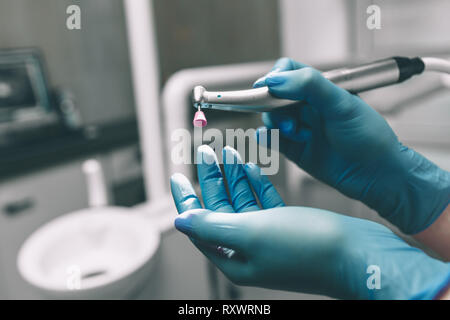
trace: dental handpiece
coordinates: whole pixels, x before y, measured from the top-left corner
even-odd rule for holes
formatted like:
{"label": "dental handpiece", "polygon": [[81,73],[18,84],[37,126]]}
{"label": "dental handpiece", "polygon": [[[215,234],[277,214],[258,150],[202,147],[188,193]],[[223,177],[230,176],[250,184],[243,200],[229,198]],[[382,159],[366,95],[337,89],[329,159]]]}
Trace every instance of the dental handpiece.
{"label": "dental handpiece", "polygon": [[[440,60],[444,70],[437,70],[440,68],[430,68],[430,70],[448,72],[450,62],[444,59],[432,58],[421,58],[393,57],[354,67],[346,67],[324,72],[321,74],[326,78],[342,88],[354,94],[403,82],[415,75],[421,74],[426,68],[427,59],[431,59]],[[271,95],[267,86],[252,89],[232,91],[208,91],[202,86],[196,86],[193,91],[193,103],[195,108],[202,109],[212,109],[232,111],[253,112],[260,112],[269,111],[291,105],[300,101],[280,99]]]}

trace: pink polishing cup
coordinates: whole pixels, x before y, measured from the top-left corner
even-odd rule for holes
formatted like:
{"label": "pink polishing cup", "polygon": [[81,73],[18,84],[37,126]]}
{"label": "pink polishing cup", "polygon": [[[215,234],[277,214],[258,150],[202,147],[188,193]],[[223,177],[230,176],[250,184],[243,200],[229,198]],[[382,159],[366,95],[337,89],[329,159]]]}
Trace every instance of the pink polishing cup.
{"label": "pink polishing cup", "polygon": [[193,121],[193,125],[196,127],[204,127],[207,125],[207,121],[205,116],[203,112],[201,111],[197,111],[195,114]]}

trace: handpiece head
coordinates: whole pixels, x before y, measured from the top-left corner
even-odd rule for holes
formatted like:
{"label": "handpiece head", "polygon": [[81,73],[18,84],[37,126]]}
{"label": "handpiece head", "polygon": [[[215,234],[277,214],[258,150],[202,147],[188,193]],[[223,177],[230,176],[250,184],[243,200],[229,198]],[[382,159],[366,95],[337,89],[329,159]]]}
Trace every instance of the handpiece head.
{"label": "handpiece head", "polygon": [[194,105],[199,105],[205,102],[204,96],[204,92],[207,90],[202,86],[195,86],[193,90],[193,101]]}

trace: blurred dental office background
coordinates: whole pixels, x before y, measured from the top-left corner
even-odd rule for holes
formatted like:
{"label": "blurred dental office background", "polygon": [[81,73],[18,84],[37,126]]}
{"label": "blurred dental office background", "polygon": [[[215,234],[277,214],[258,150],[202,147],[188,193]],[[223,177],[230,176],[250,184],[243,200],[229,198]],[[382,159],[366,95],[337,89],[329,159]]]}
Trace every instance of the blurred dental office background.
{"label": "blurred dental office background", "polygon": [[[191,165],[175,165],[171,160],[171,133],[178,128],[192,129],[192,117],[195,111],[190,102],[190,92],[194,85],[201,84],[210,89],[240,89],[250,87],[254,80],[268,71],[279,56],[288,56],[323,70],[395,55],[417,56],[430,55],[450,57],[450,3],[445,0],[374,0],[191,0],[1,0],[0,5],[0,299],[78,298],[181,299],[296,299],[325,297],[235,286],[222,276],[183,235],[173,230],[172,226],[176,211],[169,194],[168,182],[171,172],[180,171],[195,180],[195,168]],[[386,117],[402,141],[421,152],[445,169],[450,170],[450,79],[434,74],[426,74],[400,85],[361,94],[364,99]],[[287,204],[313,206],[386,223],[366,207],[317,182],[281,157],[280,172],[271,178]],[[260,115],[212,111],[206,113],[209,128],[256,128],[261,125]],[[381,29],[370,30],[366,24],[370,4],[381,8]],[[80,9],[81,29],[68,30],[66,23],[74,4]],[[140,232],[144,225],[149,232]]]}

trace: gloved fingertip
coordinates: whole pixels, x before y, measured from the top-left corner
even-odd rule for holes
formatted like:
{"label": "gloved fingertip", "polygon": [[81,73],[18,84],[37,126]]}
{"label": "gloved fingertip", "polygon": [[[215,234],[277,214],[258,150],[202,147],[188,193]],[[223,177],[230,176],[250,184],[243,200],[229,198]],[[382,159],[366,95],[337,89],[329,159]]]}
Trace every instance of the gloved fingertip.
{"label": "gloved fingertip", "polygon": [[182,184],[189,181],[183,174],[179,173],[174,173],[170,178],[170,182],[172,185],[175,184]]}
{"label": "gloved fingertip", "polygon": [[247,163],[249,164],[245,167],[245,171],[247,176],[250,180],[254,188],[255,186],[254,184],[256,180],[260,182],[263,176],[262,177],[261,169],[259,166],[253,163]]}
{"label": "gloved fingertip", "polygon": [[249,170],[254,168],[256,166],[253,162],[249,162],[245,164],[244,167],[245,169],[249,169]]}
{"label": "gloved fingertip", "polygon": [[253,88],[257,88],[265,86],[265,77],[262,77],[258,79],[253,83]]}
{"label": "gloved fingertip", "polygon": [[224,147],[222,151],[222,156],[224,164],[241,164],[243,163],[240,155],[235,149],[228,145]]}
{"label": "gloved fingertip", "polygon": [[181,232],[187,235],[191,235],[193,231],[192,224],[192,217],[189,213],[188,215],[181,215],[176,218],[174,222],[175,228]]}
{"label": "gloved fingertip", "polygon": [[253,175],[256,170],[260,170],[260,168],[255,164],[251,162],[249,162],[244,165],[244,170],[245,170],[247,174]]}
{"label": "gloved fingertip", "polygon": [[210,146],[206,145],[202,145],[198,147],[197,152],[197,163],[200,164],[209,164],[209,165],[213,164],[217,161],[217,157],[214,151]]}
{"label": "gloved fingertip", "polygon": [[254,82],[253,86],[254,88],[258,88],[266,85],[266,79],[277,73],[281,71],[281,68],[277,67],[274,67],[270,72],[263,76],[259,78]]}
{"label": "gloved fingertip", "polygon": [[266,78],[265,81],[266,85],[270,87],[281,85],[285,83],[286,82],[286,78],[275,75],[276,76],[271,76]]}

